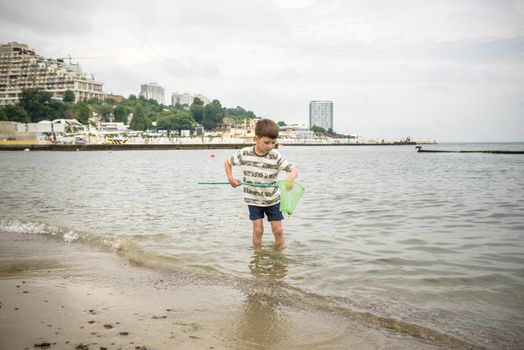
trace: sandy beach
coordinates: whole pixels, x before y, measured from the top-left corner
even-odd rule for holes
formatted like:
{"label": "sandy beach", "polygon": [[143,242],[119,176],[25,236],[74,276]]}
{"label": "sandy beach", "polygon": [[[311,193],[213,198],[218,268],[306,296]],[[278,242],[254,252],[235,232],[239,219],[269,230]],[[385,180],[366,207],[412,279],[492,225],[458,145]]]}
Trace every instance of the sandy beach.
{"label": "sandy beach", "polygon": [[264,296],[260,288],[250,295],[244,287],[222,284],[216,279],[208,281],[177,273],[157,271],[135,265],[116,253],[99,251],[88,245],[64,242],[52,237],[2,232],[0,248],[0,341],[2,349],[275,349],[424,349],[447,348],[449,344],[428,344],[427,340],[415,338],[388,330],[366,326],[363,322],[324,311],[290,307],[269,296],[276,292],[269,283],[263,287],[268,295]]}

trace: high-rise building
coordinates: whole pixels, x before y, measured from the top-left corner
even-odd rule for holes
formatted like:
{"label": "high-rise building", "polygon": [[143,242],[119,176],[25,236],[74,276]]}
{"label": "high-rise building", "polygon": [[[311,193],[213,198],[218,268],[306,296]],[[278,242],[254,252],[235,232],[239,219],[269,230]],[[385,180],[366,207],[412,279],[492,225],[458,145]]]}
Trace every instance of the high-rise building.
{"label": "high-rise building", "polygon": [[321,127],[327,131],[329,129],[333,129],[333,101],[310,101],[309,106],[309,126],[310,128],[314,126]]}
{"label": "high-rise building", "polygon": [[172,105],[176,105],[177,103],[181,105],[185,104],[189,106],[193,103],[194,99],[198,97],[201,100],[206,104],[210,102],[210,99],[200,94],[195,94],[183,93],[173,92],[171,98]]}
{"label": "high-rise building", "polygon": [[53,98],[62,99],[65,91],[70,90],[74,92],[76,101],[87,100],[93,98],[104,99],[104,94],[102,90],[103,84],[95,81],[93,76],[89,76],[82,72],[78,64],[65,63],[63,59],[47,59],[39,55],[25,44],[10,42],[6,44],[0,42],[0,105],[14,104],[18,102],[23,89],[35,88],[53,93]]}
{"label": "high-rise building", "polygon": [[159,104],[164,104],[164,88],[162,87],[158,84],[154,82],[149,83],[141,85],[141,89],[140,96],[142,96],[147,99],[152,99],[156,100]]}

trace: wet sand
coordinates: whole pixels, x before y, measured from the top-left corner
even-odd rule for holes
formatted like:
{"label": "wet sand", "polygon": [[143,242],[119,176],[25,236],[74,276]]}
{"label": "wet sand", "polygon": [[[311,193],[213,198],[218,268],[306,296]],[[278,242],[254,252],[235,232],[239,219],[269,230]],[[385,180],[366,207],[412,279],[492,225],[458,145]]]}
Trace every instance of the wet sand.
{"label": "wet sand", "polygon": [[137,266],[111,252],[98,251],[94,247],[77,243],[66,243],[51,237],[0,232],[0,349],[283,349],[440,349],[450,347],[445,344],[429,344],[419,339],[387,330],[367,326],[361,322],[325,311],[307,309],[280,304],[277,298],[269,298],[258,289],[253,293],[237,286],[199,278],[182,273],[159,271]]}

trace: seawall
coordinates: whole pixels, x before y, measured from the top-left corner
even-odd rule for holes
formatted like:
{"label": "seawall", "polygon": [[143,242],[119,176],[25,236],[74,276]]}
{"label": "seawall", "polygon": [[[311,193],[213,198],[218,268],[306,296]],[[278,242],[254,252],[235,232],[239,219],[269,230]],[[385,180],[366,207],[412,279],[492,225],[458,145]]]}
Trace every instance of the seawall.
{"label": "seawall", "polygon": [[[0,151],[22,151],[27,149],[31,151],[100,151],[141,150],[188,150],[211,149],[239,149],[255,144],[253,143],[204,143],[200,144],[84,144],[80,145],[48,144],[0,144]],[[283,146],[377,146],[400,145],[416,145],[416,142],[403,143],[396,142],[392,143],[355,143],[349,144],[345,143],[333,144],[280,144]]]}

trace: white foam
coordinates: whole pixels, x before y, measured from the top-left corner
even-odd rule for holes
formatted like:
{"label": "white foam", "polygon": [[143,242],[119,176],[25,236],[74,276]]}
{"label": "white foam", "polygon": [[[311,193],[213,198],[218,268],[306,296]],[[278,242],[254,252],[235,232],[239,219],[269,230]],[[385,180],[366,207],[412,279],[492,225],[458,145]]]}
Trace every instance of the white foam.
{"label": "white foam", "polygon": [[37,234],[43,234],[48,233],[48,231],[45,224],[41,223],[34,223],[32,222],[24,223],[17,220],[0,219],[0,230],[10,232],[16,233]]}
{"label": "white foam", "polygon": [[79,238],[78,234],[74,233],[71,229],[70,231],[64,234],[63,237],[64,241],[69,243],[74,241],[78,239]]}

